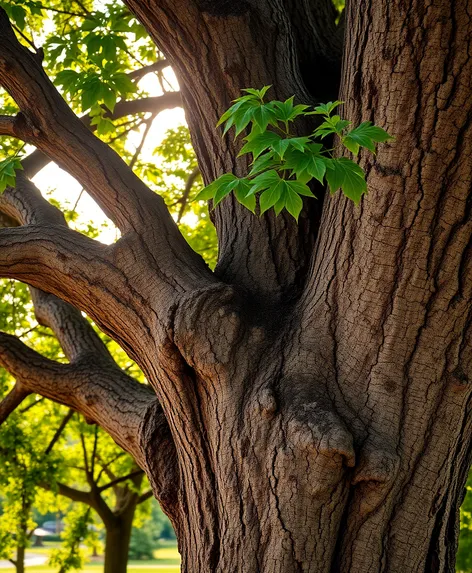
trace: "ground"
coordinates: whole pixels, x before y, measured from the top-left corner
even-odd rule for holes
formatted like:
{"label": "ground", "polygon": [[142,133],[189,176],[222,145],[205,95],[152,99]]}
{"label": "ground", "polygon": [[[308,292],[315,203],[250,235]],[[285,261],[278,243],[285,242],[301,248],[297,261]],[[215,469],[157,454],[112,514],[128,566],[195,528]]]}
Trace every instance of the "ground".
{"label": "ground", "polygon": [[[155,553],[155,560],[149,561],[129,561],[128,573],[178,573],[180,570],[180,558],[176,545],[159,549]],[[57,573],[57,567],[52,568],[46,565],[26,566],[27,573]],[[47,558],[52,547],[49,545],[43,548],[31,548],[28,553],[30,556],[42,556]],[[88,563],[81,571],[85,573],[92,572],[98,573],[104,570],[102,563]],[[13,566],[3,567],[0,566],[2,573],[13,573],[15,570]]]}

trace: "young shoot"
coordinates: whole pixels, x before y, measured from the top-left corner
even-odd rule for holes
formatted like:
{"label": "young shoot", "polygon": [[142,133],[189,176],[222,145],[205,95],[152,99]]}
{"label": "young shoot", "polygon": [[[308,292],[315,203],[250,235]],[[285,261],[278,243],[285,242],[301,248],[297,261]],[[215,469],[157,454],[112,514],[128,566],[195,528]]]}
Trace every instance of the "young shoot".
{"label": "young shoot", "polygon": [[[331,149],[324,148],[323,139],[330,135],[338,137],[343,145],[356,157],[361,146],[375,154],[376,144],[393,139],[386,131],[368,121],[352,128],[350,122],[332,113],[343,102],[337,101],[319,105],[313,109],[306,105],[294,105],[294,97],[281,101],[265,101],[265,95],[271,86],[264,86],[261,90],[245,89],[242,97],[237,98],[218,122],[218,126],[224,124],[223,136],[234,126],[236,138],[248,127],[250,133],[243,139],[245,143],[238,156],[250,154],[252,159],[251,168],[246,177],[240,178],[231,173],[224,174],[202,190],[194,200],[213,200],[214,207],[232,192],[240,203],[253,212],[256,208],[256,194],[259,194],[259,211],[261,215],[272,207],[277,215],[285,208],[297,221],[303,206],[302,197],[315,197],[308,184],[313,180],[327,184],[332,194],[339,189],[357,205],[367,189],[364,171],[356,162],[346,157],[333,157]],[[310,134],[302,137],[294,137],[291,130],[293,122],[298,118],[310,115],[320,115],[324,121]]]}

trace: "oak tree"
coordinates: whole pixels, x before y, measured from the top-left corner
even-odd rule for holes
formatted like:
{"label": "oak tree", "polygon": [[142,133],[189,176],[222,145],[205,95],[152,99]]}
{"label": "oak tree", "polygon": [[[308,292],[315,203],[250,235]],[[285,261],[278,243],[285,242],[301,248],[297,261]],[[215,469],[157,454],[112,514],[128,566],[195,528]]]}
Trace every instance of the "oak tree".
{"label": "oak tree", "polygon": [[[271,85],[275,99],[313,105],[338,99],[344,101],[343,116],[357,125],[370,120],[396,138],[373,155],[361,152],[358,160],[367,175],[367,190],[358,207],[341,194],[307,199],[297,223],[289,213],[254,215],[230,194],[211,212],[220,250],[214,271],[187,245],[162,200],[70,110],[41,67],[41,54],[20,44],[3,13],[0,22],[0,82],[19,106],[19,114],[1,117],[0,132],[33,145],[75,177],[121,230],[121,239],[107,247],[65,227],[61,214],[41,199],[21,172],[0,199],[1,209],[21,226],[0,230],[0,274],[26,282],[83,310],[141,366],[150,386],[127,380],[110,369],[107,357],[89,358],[87,334],[61,327],[84,353],[69,365],[57,364],[37,355],[10,336],[1,336],[0,359],[18,381],[0,408],[2,419],[32,391],[70,406],[102,426],[144,468],[156,496],[176,527],[184,572],[310,572],[453,571],[458,531],[458,515],[471,458],[472,295],[471,144],[472,25],[468,0],[351,2],[340,17],[330,0],[297,1],[129,0],[125,2],[173,67],[178,79],[194,148],[205,184],[228,172],[243,178],[251,168],[231,130],[223,138],[214,125],[243,89]],[[71,83],[98,125],[121,104],[89,76]],[[93,33],[96,17],[88,2],[76,2],[83,18]],[[310,118],[298,123],[296,135],[306,136],[315,126]],[[125,102],[128,84],[116,87]],[[109,76],[98,81],[110,86]]]}

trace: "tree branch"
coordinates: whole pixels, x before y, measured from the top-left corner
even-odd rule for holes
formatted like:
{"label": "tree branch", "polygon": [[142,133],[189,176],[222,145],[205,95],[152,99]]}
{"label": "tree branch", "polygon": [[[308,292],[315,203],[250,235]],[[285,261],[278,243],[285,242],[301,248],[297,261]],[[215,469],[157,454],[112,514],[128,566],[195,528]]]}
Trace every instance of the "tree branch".
{"label": "tree branch", "polygon": [[188,201],[192,187],[200,173],[198,165],[191,173],[187,179],[184,192],[180,200],[181,204],[176,222],[180,223],[183,216],[188,203]]}
{"label": "tree branch", "polygon": [[[133,455],[139,465],[145,465],[140,443],[141,425],[147,411],[157,401],[154,392],[147,386],[140,384],[120,371],[118,367],[98,359],[92,364],[89,360],[77,362],[73,364],[60,364],[42,356],[11,335],[0,333],[0,364],[8,370],[20,383],[20,387],[0,404],[1,419],[2,423],[6,418],[28,393],[37,393],[56,402],[66,405],[78,411],[88,418],[97,421],[115,440],[124,449]],[[164,440],[169,440],[171,435],[167,435]]]}
{"label": "tree branch", "polygon": [[74,410],[70,409],[62,421],[55,433],[51,441],[43,454],[48,455],[52,450],[62,434],[68,423],[74,414]]}
{"label": "tree branch", "polygon": [[119,477],[104,485],[105,486],[100,486],[98,489],[99,492],[102,492],[119,484],[136,476],[142,475],[143,473],[142,469],[138,469],[124,476]]}
{"label": "tree branch", "polygon": [[146,501],[152,497],[153,495],[153,494],[152,490],[148,490],[148,491],[140,495],[139,499],[138,497],[137,505],[138,505]]}
{"label": "tree branch", "polygon": [[[132,115],[143,113],[151,113],[156,115],[165,110],[182,106],[180,92],[169,92],[160,96],[150,97],[127,101],[121,101],[117,103],[113,112],[106,109],[105,117],[115,120]],[[21,161],[24,168],[24,172],[29,178],[33,177],[52,160],[38,149]],[[91,131],[95,131],[96,127],[91,125],[91,117],[87,114],[80,119]]]}
{"label": "tree branch", "polygon": [[[6,397],[0,403],[0,426],[8,417],[23,401],[31,393],[27,391],[17,382],[14,387]],[[1,362],[1,355],[0,360]]]}
{"label": "tree branch", "polygon": [[[76,502],[83,503],[91,507],[93,503],[92,495],[90,491],[86,491],[78,490],[74,488],[70,487],[65,484],[61,483],[57,483],[58,493],[63,496]],[[43,489],[52,490],[51,486],[47,484],[42,484]]]}
{"label": "tree branch", "polygon": [[113,220],[123,232],[132,229],[142,228],[150,212],[166,226],[171,226],[172,220],[163,201],[144,185],[113,150],[93,135],[81,121],[70,109],[46,75],[35,55],[19,43],[12,29],[4,10],[0,10],[0,83],[10,93],[25,117],[28,124],[32,125],[35,133],[33,138],[25,138],[26,141],[35,145],[70,173],[82,184],[101,207],[109,218]]}
{"label": "tree branch", "polygon": [[16,117],[10,116],[0,115],[0,135],[6,135],[16,137],[15,126]]}
{"label": "tree branch", "polygon": [[94,285],[107,266],[104,259],[104,246],[80,234],[61,226],[29,225],[25,227],[0,229],[0,275],[6,278],[14,278],[68,299],[83,308],[90,306],[87,302],[93,291],[98,294]]}
{"label": "tree branch", "polygon": [[134,81],[138,81],[146,75],[150,73],[155,73],[160,72],[164,69],[170,65],[165,59],[163,59],[149,65],[133,71],[128,74],[129,78]]}

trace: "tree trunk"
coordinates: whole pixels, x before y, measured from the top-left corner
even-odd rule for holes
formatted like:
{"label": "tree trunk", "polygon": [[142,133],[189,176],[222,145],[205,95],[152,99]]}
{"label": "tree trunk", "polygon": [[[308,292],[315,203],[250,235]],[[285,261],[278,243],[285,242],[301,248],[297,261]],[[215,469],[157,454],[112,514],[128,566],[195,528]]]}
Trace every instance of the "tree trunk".
{"label": "tree trunk", "polygon": [[127,569],[129,548],[131,536],[132,526],[135,509],[135,506],[132,511],[125,513],[118,517],[111,523],[106,523],[106,535],[104,565],[104,573],[126,573]]}
{"label": "tree trunk", "polygon": [[[55,96],[39,71],[34,77],[42,100],[35,100],[34,81],[27,81],[36,63],[15,67],[16,53],[0,35],[0,76],[38,132],[35,143],[77,177],[124,232],[121,241],[106,249],[78,238],[57,224],[52,230],[44,213],[33,219],[32,239],[19,228],[0,235],[0,272],[61,296],[85,311],[139,363],[159,400],[115,375],[106,363],[78,361],[72,377],[6,338],[3,359],[27,389],[68,404],[101,423],[120,444],[135,455],[177,532],[184,573],[453,573],[458,531],[458,512],[472,455],[472,97],[472,20],[469,0],[353,1],[347,9],[343,73],[337,77],[336,47],[340,36],[330,1],[126,0],[176,69],[201,170],[207,182],[226,171],[242,174],[248,165],[236,156],[239,144],[215,131],[216,120],[242,88],[271,84],[277,97],[296,95],[302,103],[336,98],[339,79],[345,115],[355,123],[372,120],[397,138],[374,155],[360,154],[370,191],[357,208],[340,193],[304,210],[299,227],[284,216],[255,217],[229,197],[213,213],[219,237],[220,259],[214,275],[183,244],[160,202],[70,116],[59,101],[57,114],[37,114],[29,102],[51,106]],[[124,543],[113,541],[113,559],[125,560]],[[20,212],[27,211],[28,201],[20,197]]]}
{"label": "tree trunk", "polygon": [[16,573],[25,573],[25,554],[26,550],[24,546],[18,546],[17,548],[15,564]]}
{"label": "tree trunk", "polygon": [[[192,300],[176,313],[174,341],[193,372],[196,407],[184,424],[174,404],[163,401],[179,454],[183,510],[176,523],[185,572],[287,573],[292,572],[453,572],[458,530],[458,511],[471,458],[471,282],[466,282],[471,266],[471,93],[472,61],[469,56],[472,27],[466,0],[455,2],[374,2],[351,3],[347,13],[342,92],[347,117],[355,123],[371,119],[397,137],[395,144],[382,146],[376,158],[360,155],[368,177],[369,194],[358,209],[340,195],[326,201],[312,269],[306,274],[299,244],[291,266],[278,256],[290,252],[288,245],[274,246],[273,235],[295,236],[275,229],[284,222],[266,217],[257,229],[243,221],[250,216],[230,200],[222,203],[215,216],[221,248],[218,275],[238,288]],[[264,2],[246,2],[237,9],[210,0],[167,11],[164,1],[150,8],[148,3],[127,0],[178,70],[200,166],[208,181],[225,171],[246,169],[235,158],[233,138],[221,139],[213,125],[240,88],[274,84],[275,94],[305,96],[307,83],[296,58],[286,61],[297,42],[293,16],[271,3],[271,17]],[[304,287],[304,293],[294,312],[280,306],[280,284],[285,291]],[[185,48],[168,32],[178,26]],[[313,218],[302,231],[314,238]],[[268,38],[275,38],[271,53],[266,52]],[[186,436],[202,436],[198,445]]]}

